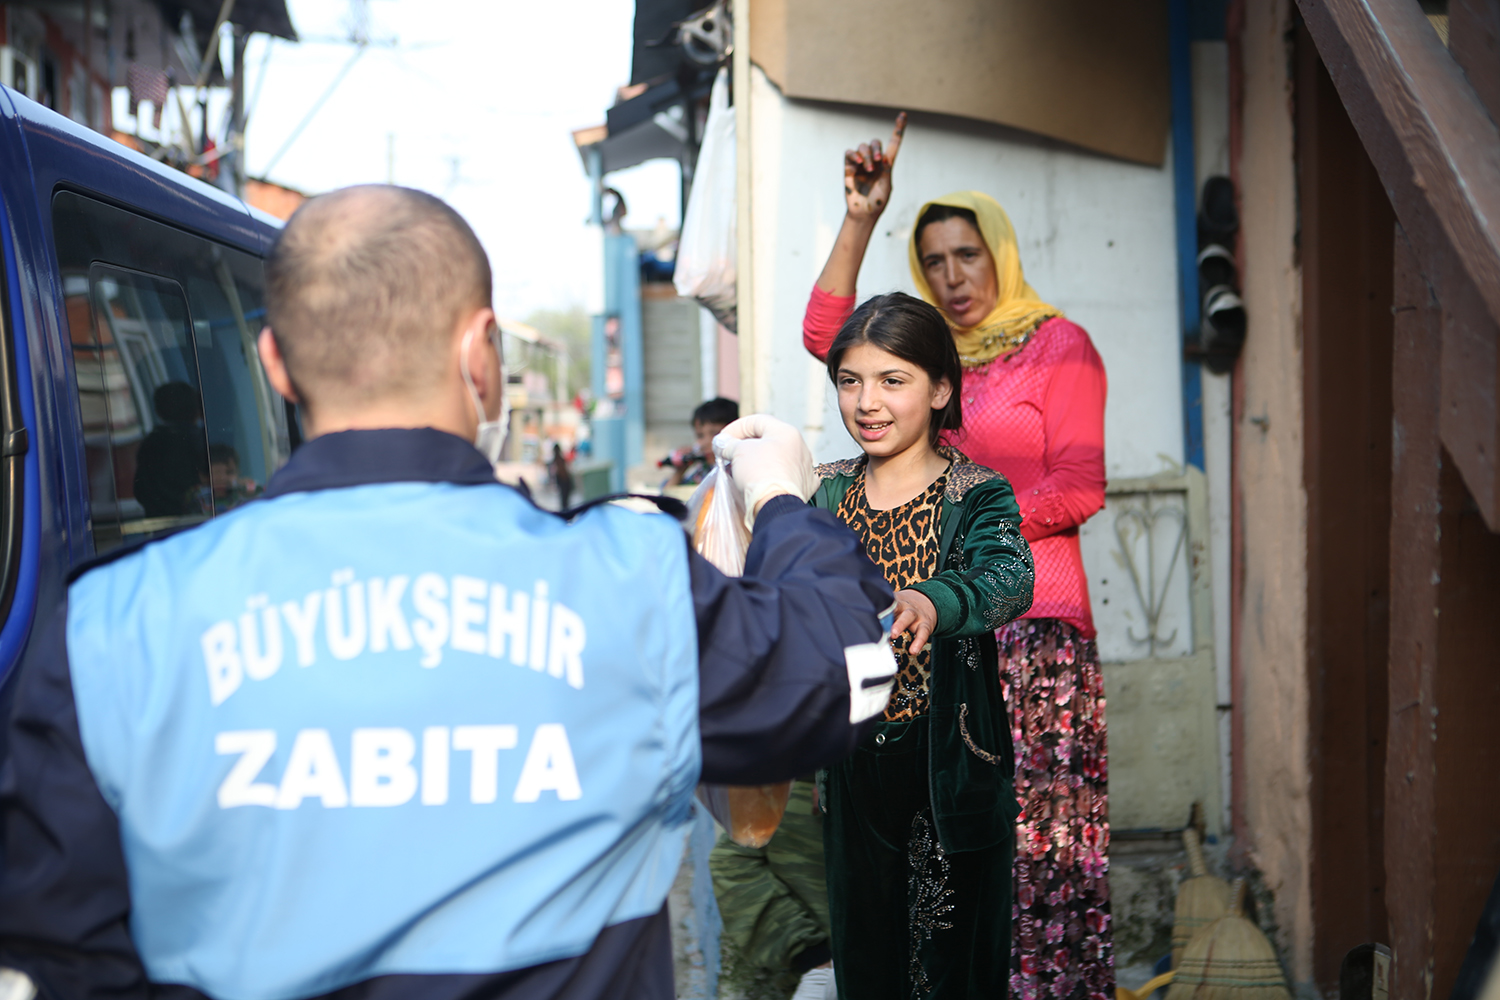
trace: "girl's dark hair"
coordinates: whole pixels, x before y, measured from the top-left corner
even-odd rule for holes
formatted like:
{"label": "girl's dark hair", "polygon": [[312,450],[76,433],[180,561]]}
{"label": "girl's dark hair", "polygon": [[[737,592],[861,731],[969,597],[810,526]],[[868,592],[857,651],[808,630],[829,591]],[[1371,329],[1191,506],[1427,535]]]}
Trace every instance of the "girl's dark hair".
{"label": "girl's dark hair", "polygon": [[933,204],[922,214],[916,224],[914,240],[920,253],[921,238],[923,230],[929,225],[955,218],[963,219],[973,226],[976,232],[980,232],[976,214],[971,209],[941,204]]}
{"label": "girl's dark hair", "polygon": [[961,362],[948,325],[942,314],[932,305],[904,293],[896,292],[873,297],[859,306],[844,324],[833,341],[826,358],[828,377],[837,386],[838,370],[844,354],[852,347],[868,343],[923,369],[935,383],[946,378],[951,388],[949,402],[940,410],[934,410],[929,423],[929,443],[935,446],[943,431],[958,431],[962,426],[961,382],[962,378]]}

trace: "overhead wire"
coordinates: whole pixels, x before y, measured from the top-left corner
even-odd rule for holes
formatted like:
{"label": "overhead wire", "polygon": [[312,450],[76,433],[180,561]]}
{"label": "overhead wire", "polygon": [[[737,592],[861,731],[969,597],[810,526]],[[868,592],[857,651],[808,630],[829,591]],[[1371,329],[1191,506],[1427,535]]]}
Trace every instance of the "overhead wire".
{"label": "overhead wire", "polygon": [[368,46],[361,43],[328,87],[309,110],[280,148],[273,156],[262,171],[262,176],[268,177],[274,167],[295,142],[339,86],[358,60],[362,57]]}
{"label": "overhead wire", "polygon": [[241,129],[248,129],[248,124],[258,104],[265,82],[276,36],[268,35],[266,37],[266,45],[257,79],[254,93],[249,107],[244,114],[244,122]]}

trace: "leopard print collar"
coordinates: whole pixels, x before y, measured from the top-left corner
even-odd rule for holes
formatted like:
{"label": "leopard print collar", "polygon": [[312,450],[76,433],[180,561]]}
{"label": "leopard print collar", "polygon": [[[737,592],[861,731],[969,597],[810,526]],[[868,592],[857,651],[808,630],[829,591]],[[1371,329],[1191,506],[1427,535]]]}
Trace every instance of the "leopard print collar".
{"label": "leopard print collar", "polygon": [[[945,499],[953,503],[961,503],[967,493],[976,486],[1000,477],[1000,473],[974,462],[958,449],[947,445],[939,445],[936,451],[953,463],[948,472],[948,480],[944,493]],[[867,462],[867,456],[863,455],[816,465],[815,472],[824,480],[842,477],[854,478],[861,474]]]}

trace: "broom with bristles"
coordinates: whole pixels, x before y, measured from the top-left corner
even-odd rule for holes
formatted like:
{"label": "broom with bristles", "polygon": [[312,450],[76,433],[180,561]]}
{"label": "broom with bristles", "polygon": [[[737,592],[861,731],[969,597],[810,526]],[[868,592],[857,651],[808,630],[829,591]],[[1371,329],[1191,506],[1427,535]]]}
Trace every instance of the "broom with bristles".
{"label": "broom with bristles", "polygon": [[1258,927],[1243,915],[1244,879],[1234,884],[1228,913],[1197,932],[1183,950],[1181,962],[1166,1000],[1291,1000],[1280,965],[1271,944]]}
{"label": "broom with bristles", "polygon": [[1208,874],[1197,830],[1190,826],[1183,831],[1183,840],[1188,858],[1190,877],[1180,885],[1176,898],[1172,936],[1172,968],[1179,968],[1184,947],[1195,933],[1227,912],[1230,900],[1230,887],[1224,880]]}

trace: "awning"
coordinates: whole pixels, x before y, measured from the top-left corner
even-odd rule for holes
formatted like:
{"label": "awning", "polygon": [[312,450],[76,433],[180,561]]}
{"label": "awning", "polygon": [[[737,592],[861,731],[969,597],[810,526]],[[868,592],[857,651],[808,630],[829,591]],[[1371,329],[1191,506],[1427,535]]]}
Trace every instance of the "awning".
{"label": "awning", "polygon": [[636,0],[634,17],[631,83],[635,84],[675,73],[682,60],[682,51],[675,38],[675,25],[700,9],[709,5],[712,0]]}
{"label": "awning", "polygon": [[[666,125],[653,119],[634,126],[622,134],[610,135],[605,125],[580,131],[575,137],[586,172],[589,168],[588,151],[597,148],[602,156],[601,172],[606,174],[638,165],[652,159],[664,158],[683,160],[688,152],[684,140],[686,134],[679,123],[672,121],[669,115],[663,114]],[[579,142],[579,136],[585,133],[604,136],[595,142],[587,143]]]}
{"label": "awning", "polygon": [[[285,0],[236,0],[228,21],[252,33],[259,32],[297,42],[298,37],[290,19]],[[179,24],[183,11],[191,14],[195,29],[205,35],[200,44],[206,41],[206,35],[216,23],[221,5],[220,0],[161,0],[159,5],[168,24],[172,26]]]}
{"label": "awning", "polygon": [[[683,108],[683,93],[677,77],[666,77],[625,88],[625,92],[639,91],[609,108],[605,125],[574,131],[573,136],[587,171],[589,150],[597,148],[602,155],[602,172],[607,173],[635,166],[648,160],[660,158],[688,160],[693,152]],[[689,98],[695,101],[707,95],[712,83],[712,75],[705,73],[692,83]]]}

